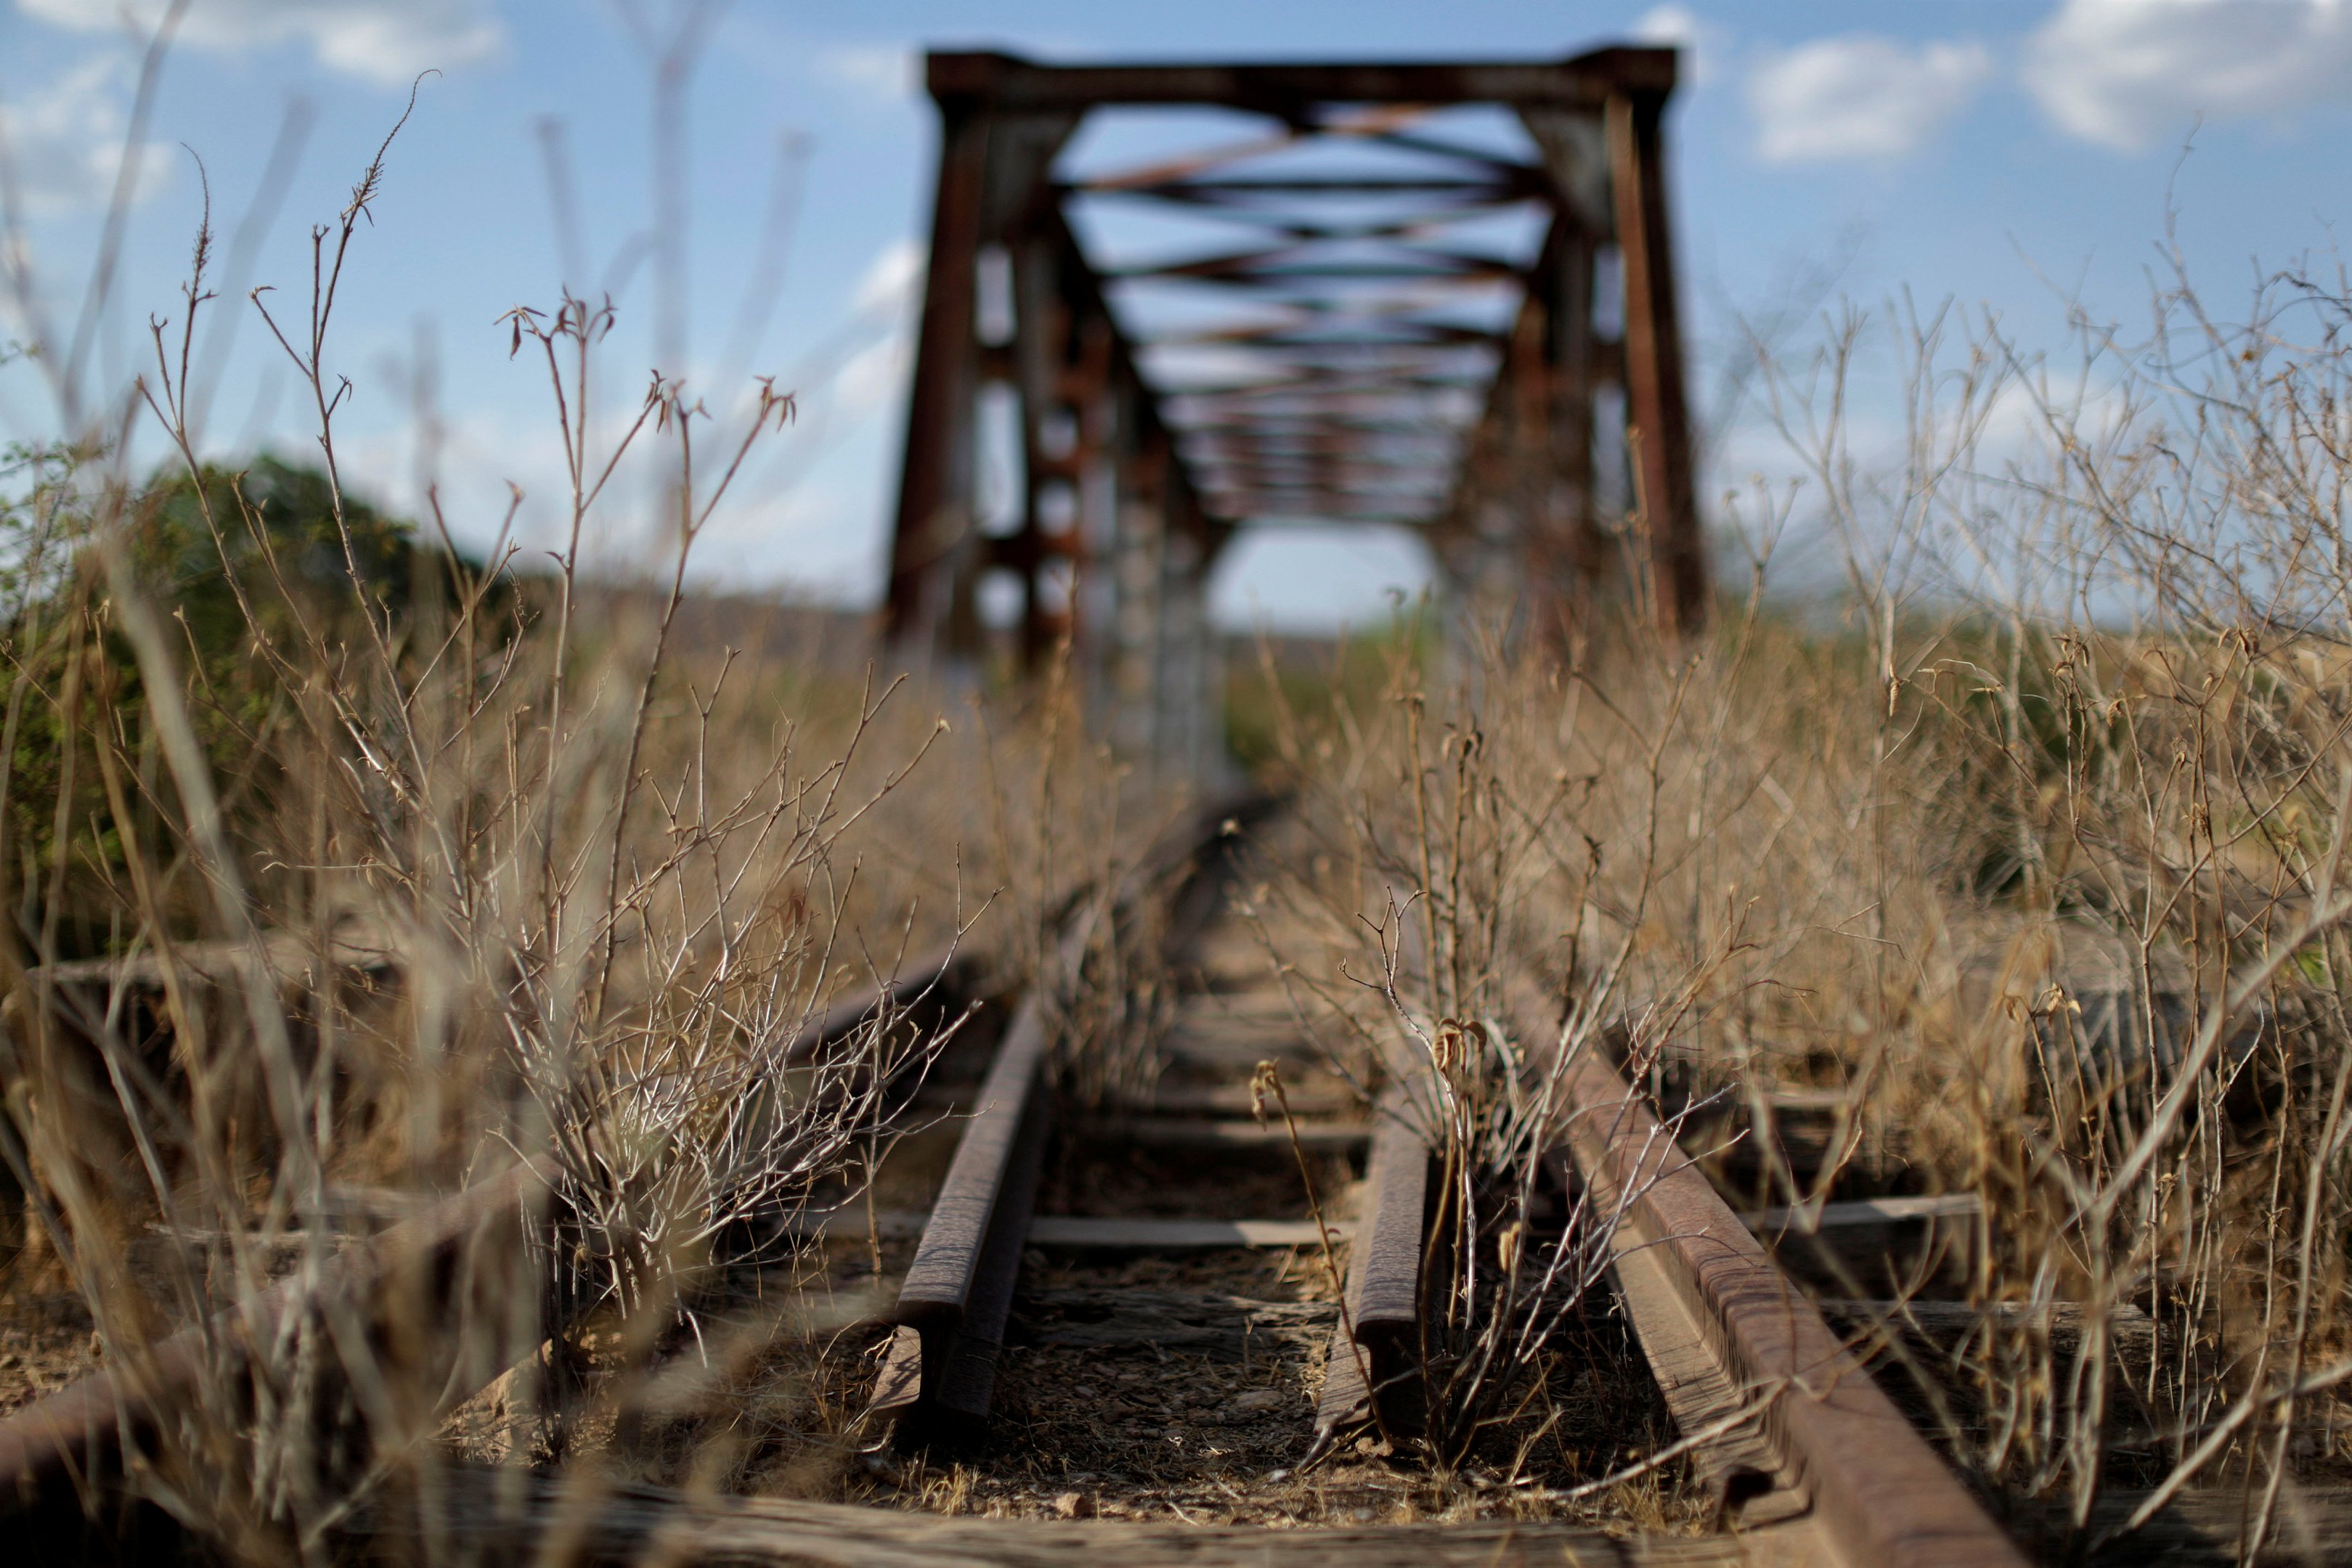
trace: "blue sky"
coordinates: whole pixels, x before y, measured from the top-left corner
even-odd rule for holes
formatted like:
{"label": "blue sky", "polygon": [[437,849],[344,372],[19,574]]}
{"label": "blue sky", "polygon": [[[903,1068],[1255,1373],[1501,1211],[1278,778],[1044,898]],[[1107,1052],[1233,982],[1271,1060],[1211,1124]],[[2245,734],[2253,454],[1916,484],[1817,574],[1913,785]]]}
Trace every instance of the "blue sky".
{"label": "blue sky", "polygon": [[[933,113],[914,85],[924,47],[1002,47],[1044,57],[1559,56],[1614,40],[1676,41],[1691,51],[1669,131],[1695,373],[1711,418],[1748,319],[1811,319],[1843,298],[1874,306],[1900,293],[1995,312],[2025,342],[2061,346],[2070,299],[2127,328],[2141,318],[2170,198],[2191,268],[2226,309],[2263,268],[2331,250],[2352,189],[2340,149],[2352,114],[2352,6],[2324,0],[2065,0],[2065,4],[1542,4],[1521,0],[1160,5],[873,1],[853,8],[737,0],[719,11],[689,79],[685,375],[701,386],[740,366],[802,392],[803,421],[760,462],[701,548],[698,569],[719,583],[860,603],[877,593],[899,435],[908,317],[932,176]],[[508,358],[502,311],[613,283],[620,317],[606,379],[617,411],[655,361],[658,327],[641,236],[653,218],[649,49],[687,8],[660,0],[196,0],[162,79],[121,269],[92,353],[101,382],[122,384],[150,313],[172,314],[199,202],[190,147],[205,159],[224,246],[246,215],[290,110],[308,119],[296,165],[250,272],[298,308],[308,277],[308,225],[331,220],[422,68],[426,78],[349,273],[330,367],[351,377],[345,464],[398,506],[415,504],[419,354],[436,365],[440,479],[453,528],[478,545],[495,534],[511,480],[526,491],[519,537],[546,545],[562,468],[542,374]],[[37,286],[52,317],[69,318],[83,298],[137,72],[122,18],[152,17],[159,0],[0,0],[0,117]],[[1420,567],[1398,539],[1268,536],[1229,559],[1219,593],[1225,615],[1303,624],[1373,614]],[[307,449],[301,406],[257,320],[244,320],[225,354],[206,437],[216,450]],[[22,364],[0,371],[0,432],[19,440],[55,427],[37,380]],[[550,216],[550,126],[576,190],[577,257]],[[1742,464],[1769,462],[1750,409],[1718,442]],[[772,311],[742,308],[763,250],[783,261]],[[607,549],[625,552],[642,537],[625,494],[603,519]],[[779,182],[798,193],[787,248],[767,244]],[[0,337],[26,335],[14,299],[0,304]],[[746,354],[736,324],[760,325]]]}

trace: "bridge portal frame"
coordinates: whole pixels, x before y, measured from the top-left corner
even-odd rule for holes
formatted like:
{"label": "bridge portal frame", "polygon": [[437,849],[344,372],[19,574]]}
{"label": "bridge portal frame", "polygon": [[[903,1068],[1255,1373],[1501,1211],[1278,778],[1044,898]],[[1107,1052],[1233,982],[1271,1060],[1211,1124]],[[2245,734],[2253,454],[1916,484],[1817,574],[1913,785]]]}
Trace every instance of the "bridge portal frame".
{"label": "bridge portal frame", "polygon": [[[1622,468],[1631,480],[1629,548],[1617,549],[1662,632],[1686,638],[1706,614],[1706,559],[1696,498],[1660,120],[1677,75],[1672,48],[1610,47],[1552,62],[1046,65],[996,52],[930,53],[926,82],[942,120],[939,172],[890,563],[887,619],[891,639],[910,659],[974,655],[983,644],[976,587],[984,571],[1009,571],[1020,586],[1017,649],[1032,667],[1066,639],[1115,738],[1143,750],[1200,756],[1218,706],[1205,594],[1210,568],[1255,504],[1320,503],[1324,516],[1380,505],[1414,432],[1349,413],[1370,405],[1324,371],[1318,401],[1285,402],[1280,422],[1241,402],[1212,485],[1195,473],[1185,444],[1225,440],[1226,426],[1190,432],[1168,417],[1068,221],[1054,163],[1088,111],[1112,106],[1212,106],[1264,114],[1304,135],[1328,131],[1335,107],[1358,115],[1486,103],[1515,111],[1538,155],[1531,165],[1493,162],[1494,177],[1549,214],[1511,327],[1487,340],[1496,367],[1479,419],[1455,440],[1449,492],[1420,517],[1451,587],[1473,591],[1481,577],[1503,581],[1540,617],[1572,616],[1614,564],[1595,495],[1596,455],[1618,434],[1596,427],[1596,394],[1612,386],[1623,395]],[[1011,390],[1024,464],[1012,528],[982,531],[978,491],[983,404],[992,387]],[[1302,274],[1271,252],[1189,265],[1240,287]],[[1229,199],[1248,182],[1207,184],[1181,163],[1154,170],[1152,192],[1181,200]],[[1617,278],[1614,340],[1594,326],[1604,278]]]}

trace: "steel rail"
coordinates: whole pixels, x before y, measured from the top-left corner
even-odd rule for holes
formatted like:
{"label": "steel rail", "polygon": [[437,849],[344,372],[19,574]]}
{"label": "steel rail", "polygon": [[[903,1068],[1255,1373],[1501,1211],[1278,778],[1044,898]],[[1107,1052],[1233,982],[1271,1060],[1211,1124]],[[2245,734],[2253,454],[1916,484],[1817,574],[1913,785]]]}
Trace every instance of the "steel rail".
{"label": "steel rail", "polygon": [[[1753,1407],[1755,1431],[1770,1455],[1772,1474],[1734,1474],[1728,1500],[1765,1484],[1795,1491],[1840,1561],[1854,1568],[2023,1568],[2026,1559],[1829,1328],[1815,1305],[1790,1282],[1622,1076],[1588,1053],[1565,1066],[1564,1145],[1592,1197],[1591,1213],[1623,1213],[1612,1251],[1620,1292],[1670,1401],[1708,1383],[1715,1409]],[[1687,1400],[1676,1416],[1688,1430]]]}
{"label": "steel rail", "polygon": [[1384,1430],[1400,1431],[1411,1419],[1407,1387],[1423,1316],[1421,1288],[1430,1152],[1411,1118],[1410,1099],[1400,1088],[1392,1088],[1381,1096],[1367,1163],[1363,1220],[1350,1246],[1341,1319],[1334,1331],[1317,1409],[1316,1435],[1310,1458],[1328,1447],[1342,1430],[1377,1416]]}
{"label": "steel rail", "polygon": [[1028,1230],[1050,1106],[1043,1084],[1048,1041],[1042,1000],[1033,988],[1014,1013],[965,1127],[892,1312],[895,1331],[869,1409],[869,1419],[896,1424],[905,1441],[959,1436],[986,1418],[1017,1273],[1019,1253]]}
{"label": "steel rail", "polygon": [[[1032,1213],[1052,1111],[1045,1071],[1050,1050],[1046,993],[1034,983],[1023,995],[1007,1026],[940,1186],[888,1320],[894,1328],[866,1416],[870,1423],[889,1427],[903,1444],[970,1440],[985,1426]],[[1055,945],[1062,973],[1074,973],[1105,910],[1111,918],[1141,890],[1180,871],[1189,879],[1200,853],[1271,802],[1254,793],[1211,801],[1188,812],[1128,872],[1103,904],[1078,908]]]}

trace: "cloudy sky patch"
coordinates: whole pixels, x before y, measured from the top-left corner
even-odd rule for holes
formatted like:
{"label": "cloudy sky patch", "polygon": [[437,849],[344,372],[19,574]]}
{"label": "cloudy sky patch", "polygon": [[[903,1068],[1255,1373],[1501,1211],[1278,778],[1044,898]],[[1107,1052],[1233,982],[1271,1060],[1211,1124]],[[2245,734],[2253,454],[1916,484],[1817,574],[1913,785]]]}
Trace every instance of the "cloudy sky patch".
{"label": "cloudy sky patch", "polygon": [[1836,160],[1895,162],[1918,150],[1969,106],[1993,76],[1993,56],[1981,45],[1966,41],[1935,42],[1914,47],[1871,34],[1822,38],[1767,54],[1751,68],[1747,95],[1758,126],[1758,153],[1768,162],[1789,163]]}
{"label": "cloudy sky patch", "polygon": [[[404,86],[426,68],[452,69],[488,58],[500,47],[505,35],[488,0],[195,0],[184,16],[176,40],[184,45],[225,53],[299,43],[328,68],[384,86]],[[26,15],[64,29],[120,34],[126,19],[143,32],[151,31],[169,11],[169,0],[17,0]]]}
{"label": "cloudy sky patch", "polygon": [[[0,155],[14,199],[29,216],[47,216],[104,204],[111,199],[124,156],[133,71],[128,59],[110,54],[88,58],[22,99],[0,98]],[[171,158],[181,153],[168,143],[150,141],[136,152],[134,199],[143,199],[168,180]]]}
{"label": "cloudy sky patch", "polygon": [[[542,368],[509,360],[499,315],[520,302],[547,306],[568,277],[614,297],[595,429],[629,415],[659,348],[647,237],[661,211],[684,212],[691,371],[739,363],[799,395],[802,417],[755,475],[706,570],[731,587],[815,591],[870,603],[884,578],[938,145],[938,113],[919,87],[925,48],[1004,48],[1045,60],[1232,57],[1551,58],[1612,44],[1671,42],[1685,52],[1665,127],[1689,358],[1707,450],[1746,465],[1770,441],[1740,377],[1759,339],[1801,356],[1851,299],[1946,299],[2000,319],[2027,347],[2063,351],[2072,320],[2144,325],[2152,252],[2176,219],[2179,249],[2226,314],[2254,256],[2273,270],[2325,249],[2352,213],[2352,172],[2335,153],[2352,114],[2352,0],[1799,1],[1769,7],[1725,0],[1447,0],[1194,1],[1182,6],[1109,7],[1087,0],[878,0],[845,8],[733,0],[691,76],[686,157],[691,200],[664,210],[651,149],[655,73],[624,13],[660,20],[678,0],[194,0],[162,76],[136,207],[92,365],[112,385],[139,371],[147,317],[175,313],[199,201],[184,142],[206,161],[223,245],[258,210],[251,273],[299,315],[310,275],[310,225],[333,222],[422,69],[439,68],[393,149],[373,225],[354,242],[327,358],[355,387],[340,414],[355,483],[413,509],[415,402],[404,367],[435,343],[453,529],[478,548],[497,535],[513,478],[530,493],[522,535],[536,544],[564,481]],[[83,298],[131,111],[140,54],[121,25],[162,15],[161,0],[0,0],[0,101],[28,250],[53,315]],[[1387,588],[1418,583],[1411,540],[1338,531],[1237,548],[1219,577],[1222,613],[1311,621],[1385,615]],[[247,312],[215,403],[224,452],[314,453],[279,355],[236,289],[208,310]],[[760,275],[779,142],[809,148],[782,291],[753,346],[718,336]],[[0,441],[38,436],[37,373],[0,364]],[[568,269],[538,130],[558,131],[582,271]],[[295,102],[316,111],[279,176],[263,177]],[[744,386],[697,386],[714,411],[741,410]],[[612,537],[624,545],[646,532],[616,515]]]}
{"label": "cloudy sky patch", "polygon": [[2052,123],[2071,136],[2121,152],[2136,152],[2179,133],[2193,120],[2277,119],[2317,101],[2352,99],[2352,6],[2331,0],[2065,0],[2031,37],[2023,63],[2022,82]]}

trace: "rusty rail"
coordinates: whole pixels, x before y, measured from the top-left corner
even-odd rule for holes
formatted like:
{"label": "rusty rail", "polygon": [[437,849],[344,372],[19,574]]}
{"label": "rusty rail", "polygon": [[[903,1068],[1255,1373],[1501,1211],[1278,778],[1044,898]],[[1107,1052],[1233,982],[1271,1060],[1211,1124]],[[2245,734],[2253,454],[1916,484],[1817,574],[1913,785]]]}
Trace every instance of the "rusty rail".
{"label": "rusty rail", "polygon": [[1620,1292],[1680,1424],[1689,1432],[1700,1415],[1755,1411],[1744,1448],[1761,1462],[1743,1463],[1740,1445],[1717,1450],[1727,1504],[1759,1491],[1782,1491],[1811,1513],[1828,1549],[1851,1568],[2023,1568],[2026,1560],[1772,1260],[1625,1080],[1606,1063],[1588,1054],[1566,1068],[1567,1151],[1603,1214],[1631,1195],[1614,1251]]}
{"label": "rusty rail", "polygon": [[1043,1071],[1048,1044],[1042,1003],[1033,992],[1019,1007],[1001,1045],[933,1207],[892,1314],[896,1329],[869,1414],[879,1420],[919,1423],[920,1436],[940,1423],[967,1427],[985,1420],[1030,1218],[1049,1112]]}
{"label": "rusty rail", "polygon": [[[960,1440],[976,1437],[988,1416],[1052,1113],[1045,1071],[1050,1047],[1045,995],[1033,985],[1017,1004],[931,1209],[889,1320],[894,1329],[867,1411],[868,1421],[894,1427],[900,1441]],[[1199,900],[1181,897],[1199,885],[1202,853],[1244,821],[1271,809],[1271,798],[1252,792],[1211,800],[1189,811],[1160,837],[1099,905],[1076,909],[1056,944],[1061,970],[1073,974],[1085,954],[1097,917],[1111,918],[1139,894],[1173,875],[1183,880],[1177,902],[1192,904],[1188,924],[1207,918]]]}
{"label": "rusty rail", "polygon": [[1315,1452],[1327,1448],[1340,1431],[1371,1418],[1377,1409],[1382,1427],[1398,1431],[1410,1418],[1407,1384],[1413,1367],[1422,1318],[1421,1283],[1429,1163],[1428,1148],[1410,1119],[1408,1097],[1393,1088],[1381,1097],[1367,1164],[1364,1221],[1351,1243],[1345,1291],[1347,1311],[1334,1332],[1317,1412]]}

